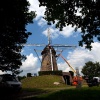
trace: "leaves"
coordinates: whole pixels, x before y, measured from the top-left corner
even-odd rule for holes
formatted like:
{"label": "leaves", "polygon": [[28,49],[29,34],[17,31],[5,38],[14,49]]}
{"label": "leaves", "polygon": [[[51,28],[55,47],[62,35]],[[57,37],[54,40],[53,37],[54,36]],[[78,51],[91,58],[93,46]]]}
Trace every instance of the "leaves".
{"label": "leaves", "polygon": [[85,64],[82,69],[82,74],[83,72],[84,76],[87,76],[91,78],[92,76],[92,78],[95,77],[100,76],[100,63],[99,62],[95,62],[95,63],[91,61],[90,61],[86,63]]}
{"label": "leaves", "polygon": [[35,12],[30,12],[28,11],[29,3],[27,0],[13,0],[15,1],[9,0],[10,1],[6,1],[6,5],[4,1],[1,1],[0,4],[0,25],[1,23],[0,32],[0,70],[5,71],[11,71],[15,72],[19,69],[22,64],[21,61],[25,59],[25,56],[23,55],[21,55],[21,49],[24,47],[19,44],[23,44],[26,43],[28,38],[31,33],[26,31],[26,25],[29,23],[33,23],[33,18],[35,18]]}
{"label": "leaves", "polygon": [[[81,44],[86,44],[86,48],[91,50],[92,46],[91,47],[91,43],[93,43],[94,37],[98,37],[100,34],[100,9],[99,4],[100,6],[100,0],[55,0],[57,1],[51,0],[39,0],[40,4],[40,6],[46,6],[45,17],[43,18],[49,22],[49,23],[51,22],[55,23],[55,20],[57,20],[57,22],[55,26],[57,29],[58,27],[61,32],[63,28],[64,27],[68,25],[72,25],[72,27],[75,26],[75,30],[76,32],[78,28],[81,28],[81,34],[85,36],[83,38],[82,36]],[[80,15],[77,15],[76,12],[80,13]],[[90,39],[91,35],[93,38]],[[85,37],[87,39],[82,39]],[[84,34],[88,34],[89,35],[84,35]],[[79,46],[83,46],[81,45],[79,44]],[[100,40],[99,37],[98,40]]]}

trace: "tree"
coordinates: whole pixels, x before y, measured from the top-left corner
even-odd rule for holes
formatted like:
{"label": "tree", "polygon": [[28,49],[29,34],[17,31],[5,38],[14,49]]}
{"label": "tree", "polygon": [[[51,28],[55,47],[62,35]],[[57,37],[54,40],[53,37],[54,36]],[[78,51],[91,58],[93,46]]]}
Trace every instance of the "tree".
{"label": "tree", "polygon": [[90,61],[86,63],[85,64],[83,67],[82,71],[81,72],[85,75],[83,76],[87,77],[91,78],[100,76],[100,63],[99,62],[95,62],[95,63],[91,61]]}
{"label": "tree", "polygon": [[[81,28],[82,38],[83,39],[79,41],[79,46],[83,46],[83,44],[86,44],[86,48],[91,50],[92,47],[91,44],[92,43],[94,42],[94,37],[97,37],[97,41],[98,39],[100,42],[100,9],[99,4],[100,6],[100,0],[54,0],[56,1],[52,0],[39,0],[40,4],[39,6],[46,6],[46,8],[44,19],[48,21],[48,24],[54,23],[56,24],[56,28],[59,28],[61,30],[67,25],[72,25],[72,27],[75,26],[75,30],[76,32],[78,28]],[[81,14],[76,14],[79,13]],[[57,20],[57,24],[56,22]]]}
{"label": "tree", "polygon": [[33,23],[33,19],[35,16],[35,12],[29,12],[28,8],[29,8],[30,5],[28,1],[26,0],[10,0],[4,1],[2,0],[0,3],[0,25],[1,23],[0,28],[0,70],[3,71],[9,71],[16,72],[17,74],[17,70],[19,72],[21,71],[18,70],[22,64],[22,60],[25,60],[25,56],[23,55],[21,55],[21,49],[24,47],[20,44],[26,43],[28,38],[31,33],[26,31],[26,25],[29,23]]}

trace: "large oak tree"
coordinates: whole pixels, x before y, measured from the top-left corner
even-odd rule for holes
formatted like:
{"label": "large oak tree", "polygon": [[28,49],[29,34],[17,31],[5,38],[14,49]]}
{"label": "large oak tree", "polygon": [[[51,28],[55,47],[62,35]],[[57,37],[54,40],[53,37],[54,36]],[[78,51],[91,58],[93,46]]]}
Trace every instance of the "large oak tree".
{"label": "large oak tree", "polygon": [[35,13],[33,12],[29,12],[29,7],[30,5],[28,1],[26,0],[1,0],[0,3],[0,70],[3,71],[11,71],[15,73],[19,69],[22,64],[21,62],[25,59],[25,56],[23,55],[21,55],[21,49],[24,47],[20,44],[26,43],[28,38],[31,33],[26,31],[26,25],[29,23],[33,23],[33,18],[35,17]]}
{"label": "large oak tree", "polygon": [[[57,23],[56,24],[56,28],[59,28],[61,30],[67,25],[72,25],[72,27],[75,26],[75,30],[78,30],[76,29],[81,28],[81,32],[82,40],[79,41],[79,46],[83,46],[83,44],[86,44],[86,48],[90,49],[90,51],[92,47],[91,44],[92,43],[94,42],[94,37],[98,37],[97,38],[100,42],[100,0],[37,0],[40,2],[40,6],[46,6],[45,16],[44,17],[46,21],[47,19],[48,23],[49,24],[53,22],[54,24],[56,19]],[[76,13],[81,13],[79,14]]]}

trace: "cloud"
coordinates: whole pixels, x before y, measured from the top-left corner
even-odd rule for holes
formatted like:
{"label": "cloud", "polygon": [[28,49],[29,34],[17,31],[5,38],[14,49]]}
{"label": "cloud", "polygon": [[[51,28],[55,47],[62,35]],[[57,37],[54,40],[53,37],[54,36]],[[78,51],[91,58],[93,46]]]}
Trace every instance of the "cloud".
{"label": "cloud", "polygon": [[59,33],[65,37],[71,37],[69,36],[73,35],[74,31],[74,27],[73,27],[70,25],[65,27],[64,26],[63,31],[59,31],[61,32]]}
{"label": "cloud", "polygon": [[43,34],[47,37],[48,37],[48,33],[50,33],[51,38],[53,39],[57,38],[59,34],[58,29],[53,29],[51,26],[48,30],[48,28],[41,33]]}
{"label": "cloud", "polygon": [[[100,62],[100,55],[99,57],[100,53],[100,49],[99,51],[100,45],[100,43],[96,42],[92,44],[93,47],[91,51],[88,50],[83,47],[79,47],[74,50],[73,52],[69,52],[67,57],[66,58],[67,60],[74,69],[76,69],[78,67],[81,73],[81,70],[85,64],[86,62],[90,61],[97,62],[95,61]],[[62,62],[58,64],[59,69],[63,70],[64,71],[70,71],[71,70],[67,64],[68,63],[62,63]]]}
{"label": "cloud", "polygon": [[29,1],[30,4],[29,11],[36,11],[37,17],[36,15],[36,19],[37,21],[40,17],[44,16],[45,8],[47,7],[41,6],[43,7],[39,7],[39,1],[37,0],[26,0]]}
{"label": "cloud", "polygon": [[5,72],[0,71],[0,74],[4,74]]}
{"label": "cloud", "polygon": [[24,70],[23,71],[20,75],[27,75],[27,73],[32,73],[32,74],[36,73],[40,70],[38,62],[38,58],[36,57],[31,53],[31,54],[26,56],[26,59],[23,63],[22,61],[22,65],[20,69],[20,70]]}
{"label": "cloud", "polygon": [[[53,24],[52,26],[49,27],[49,32],[52,39],[58,38],[58,37],[62,36],[66,38],[68,38],[72,36],[75,37],[77,37],[81,34],[78,34],[80,31],[80,29],[77,30],[77,33],[73,30],[76,28],[71,26],[71,25],[64,27],[62,31],[59,31],[59,29],[55,28]],[[48,34],[48,28],[45,28],[47,29],[43,31],[42,34],[46,36],[47,38]],[[41,24],[42,28],[44,24],[46,25],[45,21],[44,23],[43,21]],[[42,25],[42,23],[43,23],[43,24]],[[75,33],[76,33],[76,34],[75,35]]]}
{"label": "cloud", "polygon": [[56,64],[58,65],[58,69],[64,71],[62,72],[66,72],[70,71],[70,69],[68,65],[66,64],[68,63],[61,63],[63,62]]}
{"label": "cloud", "polygon": [[45,19],[41,18],[40,18],[38,22],[38,25],[42,27],[46,25],[47,25],[47,23]]}

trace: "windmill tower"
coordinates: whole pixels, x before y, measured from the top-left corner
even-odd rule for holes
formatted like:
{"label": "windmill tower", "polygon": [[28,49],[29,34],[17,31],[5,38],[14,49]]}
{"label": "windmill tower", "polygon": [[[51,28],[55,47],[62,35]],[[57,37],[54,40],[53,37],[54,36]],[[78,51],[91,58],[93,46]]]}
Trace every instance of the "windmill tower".
{"label": "windmill tower", "polygon": [[42,53],[41,51],[42,58],[41,67],[40,71],[57,71],[58,69],[56,59],[56,52],[53,47],[52,47],[48,45],[43,49]]}
{"label": "windmill tower", "polygon": [[51,46],[50,31],[48,28],[48,45],[46,45],[46,46],[41,53],[42,57],[41,67],[40,71],[57,71],[58,69],[56,59],[56,52],[54,48],[52,47],[54,46]]}

